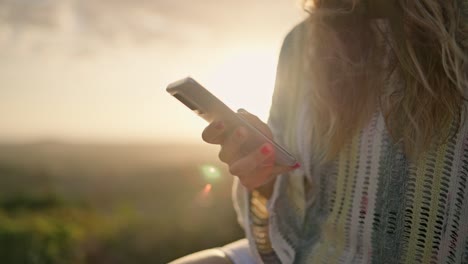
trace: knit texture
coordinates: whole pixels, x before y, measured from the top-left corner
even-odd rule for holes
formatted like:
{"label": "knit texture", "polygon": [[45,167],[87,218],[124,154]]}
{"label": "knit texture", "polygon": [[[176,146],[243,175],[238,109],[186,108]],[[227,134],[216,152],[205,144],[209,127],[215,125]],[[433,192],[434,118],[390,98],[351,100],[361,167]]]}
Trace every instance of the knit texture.
{"label": "knit texture", "polygon": [[394,143],[388,133],[381,113],[376,113],[367,125],[343,149],[334,162],[321,166],[315,166],[310,150],[310,143],[307,136],[308,104],[304,101],[310,84],[301,77],[303,44],[306,24],[301,23],[285,39],[279,60],[276,84],[269,121],[275,139],[298,157],[302,167],[290,173],[280,175],[276,181],[273,196],[267,201],[263,201],[235,181],[233,195],[238,218],[246,232],[253,254],[259,262],[270,263],[468,263],[468,119],[463,117],[464,122],[454,137],[444,144],[430,150],[417,163],[407,160],[400,146]]}

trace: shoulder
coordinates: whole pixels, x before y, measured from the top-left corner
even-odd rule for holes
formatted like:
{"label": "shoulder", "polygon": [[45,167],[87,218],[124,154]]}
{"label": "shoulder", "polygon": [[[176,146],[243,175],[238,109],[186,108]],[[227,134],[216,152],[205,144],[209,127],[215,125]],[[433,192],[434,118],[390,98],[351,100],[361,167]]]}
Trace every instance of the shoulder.
{"label": "shoulder", "polygon": [[308,25],[309,25],[310,21],[309,19],[306,19],[297,24],[289,31],[284,39],[282,47],[282,52],[286,52],[291,50],[294,47],[302,43],[306,34]]}

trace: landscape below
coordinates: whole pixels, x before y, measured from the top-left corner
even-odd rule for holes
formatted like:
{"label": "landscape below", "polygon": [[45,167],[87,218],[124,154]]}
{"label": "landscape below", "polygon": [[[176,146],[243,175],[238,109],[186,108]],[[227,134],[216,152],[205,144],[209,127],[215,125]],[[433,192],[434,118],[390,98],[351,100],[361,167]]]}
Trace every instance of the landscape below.
{"label": "landscape below", "polygon": [[243,237],[243,233],[236,221],[231,199],[232,176],[228,174],[226,166],[217,161],[217,150],[216,146],[200,145],[85,145],[54,143],[39,143],[35,144],[0,144],[0,263],[162,263],[195,251],[222,245]]}

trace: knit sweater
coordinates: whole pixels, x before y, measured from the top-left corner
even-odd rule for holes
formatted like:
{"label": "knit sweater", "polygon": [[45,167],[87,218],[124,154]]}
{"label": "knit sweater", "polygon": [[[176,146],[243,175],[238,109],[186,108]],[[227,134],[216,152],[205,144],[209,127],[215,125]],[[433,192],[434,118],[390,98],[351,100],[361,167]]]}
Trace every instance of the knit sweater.
{"label": "knit sweater", "polygon": [[343,148],[335,160],[319,167],[314,163],[307,134],[309,105],[306,101],[308,91],[314,88],[302,77],[304,32],[306,24],[301,23],[285,39],[279,59],[275,89],[268,123],[276,140],[298,158],[302,166],[298,169],[278,176],[275,183],[273,195],[268,201],[255,192],[250,192],[235,180],[233,188],[233,198],[239,221],[244,228],[253,254],[259,263],[468,263],[468,128],[466,115],[462,117],[463,122],[456,135],[443,144],[427,152],[416,163],[407,159],[400,146],[392,141],[380,112],[375,113],[368,124]]}

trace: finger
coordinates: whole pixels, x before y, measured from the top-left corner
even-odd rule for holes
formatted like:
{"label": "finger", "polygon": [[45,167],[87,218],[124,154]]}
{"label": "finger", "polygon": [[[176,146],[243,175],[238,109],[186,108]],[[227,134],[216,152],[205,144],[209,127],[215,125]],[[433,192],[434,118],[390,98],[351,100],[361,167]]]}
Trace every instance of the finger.
{"label": "finger", "polygon": [[244,127],[238,127],[224,142],[219,153],[219,159],[225,163],[230,164],[240,158],[242,154],[241,151],[242,144],[245,142],[248,136],[248,130]]}
{"label": "finger", "polygon": [[215,121],[211,123],[203,130],[202,135],[202,139],[206,142],[212,144],[222,144],[222,143],[224,139],[225,125],[223,121]]}
{"label": "finger", "polygon": [[244,186],[248,189],[251,190],[258,188],[264,185],[270,181],[274,177],[281,174],[294,170],[298,168],[298,166],[261,166],[256,169],[252,174],[248,175],[242,175],[238,176],[241,183]]}
{"label": "finger", "polygon": [[246,156],[238,160],[232,164],[229,169],[231,174],[236,176],[251,175],[253,171],[255,171],[258,167],[263,166],[263,167],[270,166],[274,165],[274,149],[269,143],[265,143],[257,149]]}
{"label": "finger", "polygon": [[296,166],[274,166],[272,172],[273,174],[277,175],[292,171],[297,169],[301,166],[298,164],[294,165]]}
{"label": "finger", "polygon": [[246,110],[242,108],[241,108],[237,110],[237,113],[242,115],[244,117],[249,121],[252,121],[252,123],[256,123],[260,122],[264,123],[257,116],[252,114]]}
{"label": "finger", "polygon": [[265,184],[271,180],[271,179],[276,175],[272,173],[274,167],[272,166],[266,166],[264,167],[260,167],[255,170],[252,174],[248,175],[242,175],[238,176],[240,183],[249,190],[253,190]]}
{"label": "finger", "polygon": [[282,166],[274,165],[274,148],[269,149],[270,144],[264,144],[263,146],[253,153],[249,154],[249,156],[242,159],[230,166],[230,170],[231,174],[238,176],[240,181],[247,189],[252,190],[265,184],[272,179],[272,177],[300,168],[300,164],[298,162],[293,166]]}

